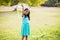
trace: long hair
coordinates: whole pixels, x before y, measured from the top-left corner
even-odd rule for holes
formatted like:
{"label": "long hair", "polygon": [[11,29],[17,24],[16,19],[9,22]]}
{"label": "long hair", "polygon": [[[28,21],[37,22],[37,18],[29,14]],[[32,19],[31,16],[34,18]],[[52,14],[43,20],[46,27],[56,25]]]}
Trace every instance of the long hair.
{"label": "long hair", "polygon": [[[30,10],[27,15],[25,14],[24,14],[26,18],[27,16],[30,21]],[[24,11],[29,10],[27,7]]]}

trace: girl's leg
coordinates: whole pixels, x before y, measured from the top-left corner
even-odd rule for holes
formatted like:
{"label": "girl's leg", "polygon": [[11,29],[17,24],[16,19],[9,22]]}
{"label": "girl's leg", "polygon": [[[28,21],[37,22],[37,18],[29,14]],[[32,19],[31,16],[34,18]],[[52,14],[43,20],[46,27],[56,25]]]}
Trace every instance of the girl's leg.
{"label": "girl's leg", "polygon": [[24,40],[24,36],[22,36],[22,40]]}
{"label": "girl's leg", "polygon": [[28,40],[28,36],[26,36],[26,40]]}

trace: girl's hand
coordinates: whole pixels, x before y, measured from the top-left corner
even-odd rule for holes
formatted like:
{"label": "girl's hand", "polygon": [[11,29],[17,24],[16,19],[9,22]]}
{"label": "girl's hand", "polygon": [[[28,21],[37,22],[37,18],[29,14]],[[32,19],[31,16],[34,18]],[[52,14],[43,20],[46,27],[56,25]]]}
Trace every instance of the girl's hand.
{"label": "girl's hand", "polygon": [[21,5],[23,7],[24,7],[22,3]]}

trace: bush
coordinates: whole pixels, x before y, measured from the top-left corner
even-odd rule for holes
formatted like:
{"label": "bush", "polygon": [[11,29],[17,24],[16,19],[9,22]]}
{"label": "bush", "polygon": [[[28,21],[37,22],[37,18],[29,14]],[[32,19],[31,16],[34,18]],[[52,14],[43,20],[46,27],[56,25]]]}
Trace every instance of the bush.
{"label": "bush", "polygon": [[45,2],[46,3],[41,5],[44,6],[53,7],[57,7],[60,6],[60,2],[59,4],[58,0],[49,0]]}

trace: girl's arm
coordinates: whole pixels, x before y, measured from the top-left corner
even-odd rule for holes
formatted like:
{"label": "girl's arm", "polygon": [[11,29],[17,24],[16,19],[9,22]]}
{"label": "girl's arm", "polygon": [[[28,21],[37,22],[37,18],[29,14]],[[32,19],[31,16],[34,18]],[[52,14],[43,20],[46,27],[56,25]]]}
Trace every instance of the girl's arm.
{"label": "girl's arm", "polygon": [[21,4],[22,8],[22,18],[24,15],[24,6],[22,5]]}

